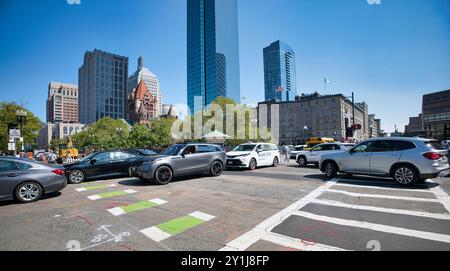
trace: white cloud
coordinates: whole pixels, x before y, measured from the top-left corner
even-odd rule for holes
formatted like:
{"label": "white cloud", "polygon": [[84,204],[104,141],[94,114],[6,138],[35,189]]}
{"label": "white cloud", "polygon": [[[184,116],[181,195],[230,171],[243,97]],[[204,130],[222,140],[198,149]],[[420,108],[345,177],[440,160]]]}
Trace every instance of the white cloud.
{"label": "white cloud", "polygon": [[377,4],[377,5],[381,4],[381,1],[383,0],[367,0],[367,3],[371,5]]}
{"label": "white cloud", "polygon": [[81,0],[66,0],[69,5],[75,5],[73,4],[80,5],[81,4]]}

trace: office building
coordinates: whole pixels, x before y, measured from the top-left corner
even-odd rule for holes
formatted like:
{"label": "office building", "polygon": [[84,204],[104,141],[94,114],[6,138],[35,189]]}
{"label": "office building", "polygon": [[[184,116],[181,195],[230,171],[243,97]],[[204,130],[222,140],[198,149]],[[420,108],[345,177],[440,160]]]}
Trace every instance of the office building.
{"label": "office building", "polygon": [[[240,103],[240,81],[239,56],[238,13],[237,0],[187,0],[187,90],[188,104],[191,114],[204,109],[219,96],[229,97]],[[201,98],[200,103],[194,105],[197,96]]]}
{"label": "office building", "polygon": [[85,53],[83,65],[79,68],[79,118],[81,123],[89,124],[105,117],[110,117],[116,119],[120,118],[124,119],[126,116],[126,101],[128,89],[128,58],[123,56],[116,55],[95,49],[93,52],[89,51]]}
{"label": "office building", "polygon": [[375,114],[370,114],[368,119],[369,123],[369,138],[375,138],[380,137],[382,136],[381,125],[381,119],[377,119]]}
{"label": "office building", "polygon": [[46,123],[43,127],[39,132],[37,139],[37,144],[38,148],[48,148],[52,140],[59,140],[67,138],[68,136],[72,136],[84,130],[85,126],[84,124],[70,123]]}
{"label": "office building", "polygon": [[428,94],[423,96],[422,112],[423,116],[423,127],[426,131],[428,137],[437,139],[442,140],[446,140],[450,139],[450,90]]}
{"label": "office building", "polygon": [[[265,118],[268,128],[272,128],[272,113],[279,116],[278,123],[273,124],[278,127],[278,134],[272,135],[276,144],[283,145],[295,145],[304,144],[309,137],[322,137],[333,138],[338,141],[342,141],[346,139],[346,129],[352,126],[353,122],[353,110],[352,103],[343,94],[329,95],[323,96],[317,93],[309,95],[296,96],[295,101],[269,101],[258,103],[258,126],[260,127],[261,119]],[[368,106],[361,107],[355,104],[355,124],[359,124],[363,127],[367,127]],[[355,132],[354,137],[350,140],[361,141],[369,138],[369,134],[362,129]],[[278,110],[275,112],[271,111]]]}
{"label": "office building", "polygon": [[296,72],[295,52],[287,44],[282,41],[277,41],[263,49],[264,58],[265,101],[271,101],[275,100],[280,101],[294,101],[296,94],[297,96]]}
{"label": "office building", "polygon": [[163,114],[162,109],[162,94],[161,94],[159,81],[156,75],[153,74],[148,68],[144,67],[144,61],[142,57],[139,57],[138,62],[138,67],[136,71],[128,78],[128,91],[127,95],[133,92],[138,86],[141,81],[143,81],[149,91],[154,97],[156,102],[156,106],[157,112],[155,116],[158,117]]}
{"label": "office building", "polygon": [[47,122],[52,123],[79,123],[78,112],[78,86],[70,84],[54,82],[50,82],[48,88],[48,98],[46,104]]}

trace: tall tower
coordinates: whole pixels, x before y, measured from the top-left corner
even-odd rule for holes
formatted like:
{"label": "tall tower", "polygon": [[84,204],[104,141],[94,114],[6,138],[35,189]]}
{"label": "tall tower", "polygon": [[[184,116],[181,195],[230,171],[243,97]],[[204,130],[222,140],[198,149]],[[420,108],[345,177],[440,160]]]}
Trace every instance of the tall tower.
{"label": "tall tower", "polygon": [[[239,58],[238,11],[237,0],[187,0],[187,91],[188,103],[191,114],[204,109],[219,96],[229,97],[240,103],[240,81]],[[196,97],[201,97],[201,103],[193,105]]]}
{"label": "tall tower", "polygon": [[264,49],[264,67],[265,89],[265,101],[279,100],[280,101],[294,101],[297,93],[296,76],[296,68],[295,53],[287,44],[282,41],[276,41]]}

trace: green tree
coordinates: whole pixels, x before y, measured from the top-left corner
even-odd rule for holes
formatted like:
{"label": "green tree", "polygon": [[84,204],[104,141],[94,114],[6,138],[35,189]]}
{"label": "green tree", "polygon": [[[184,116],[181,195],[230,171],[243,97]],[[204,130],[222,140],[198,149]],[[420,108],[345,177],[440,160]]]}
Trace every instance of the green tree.
{"label": "green tree", "polygon": [[141,125],[135,124],[137,125],[134,125],[130,133],[128,141],[131,148],[149,148],[155,145],[156,143],[156,139],[155,135],[151,132],[150,128],[146,125]]}
{"label": "green tree", "polygon": [[14,103],[0,102],[0,148],[3,152],[7,152],[8,147],[7,145],[9,137],[8,124],[16,122],[16,112],[18,110],[27,112],[27,116],[26,123],[23,127],[24,144],[35,145],[38,135],[39,131],[42,127],[42,121],[37,117],[30,111],[23,106]]}

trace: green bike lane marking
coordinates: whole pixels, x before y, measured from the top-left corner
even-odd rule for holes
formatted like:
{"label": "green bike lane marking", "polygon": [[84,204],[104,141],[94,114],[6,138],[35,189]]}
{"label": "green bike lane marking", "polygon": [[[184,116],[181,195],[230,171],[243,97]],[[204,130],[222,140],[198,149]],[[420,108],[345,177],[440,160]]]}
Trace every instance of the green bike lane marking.
{"label": "green bike lane marking", "polygon": [[95,201],[95,200],[104,199],[120,196],[130,194],[138,193],[137,191],[133,190],[126,190],[122,191],[117,191],[104,193],[90,196],[88,196],[88,199]]}
{"label": "green bike lane marking", "polygon": [[89,186],[75,189],[76,191],[81,192],[97,190],[108,188],[115,187],[119,186],[115,184],[111,184],[109,185],[103,185]]}
{"label": "green bike lane marking", "polygon": [[161,199],[153,199],[148,201],[143,201],[131,204],[113,208],[112,209],[108,209],[107,211],[115,216],[119,216],[125,214],[139,211],[152,208],[158,206],[162,205],[167,203],[168,202]]}
{"label": "green bike lane marking", "polygon": [[163,223],[140,231],[151,240],[158,242],[162,241],[170,237],[181,233],[185,231],[205,223],[215,218],[216,217],[197,211],[186,216],[180,217]]}

